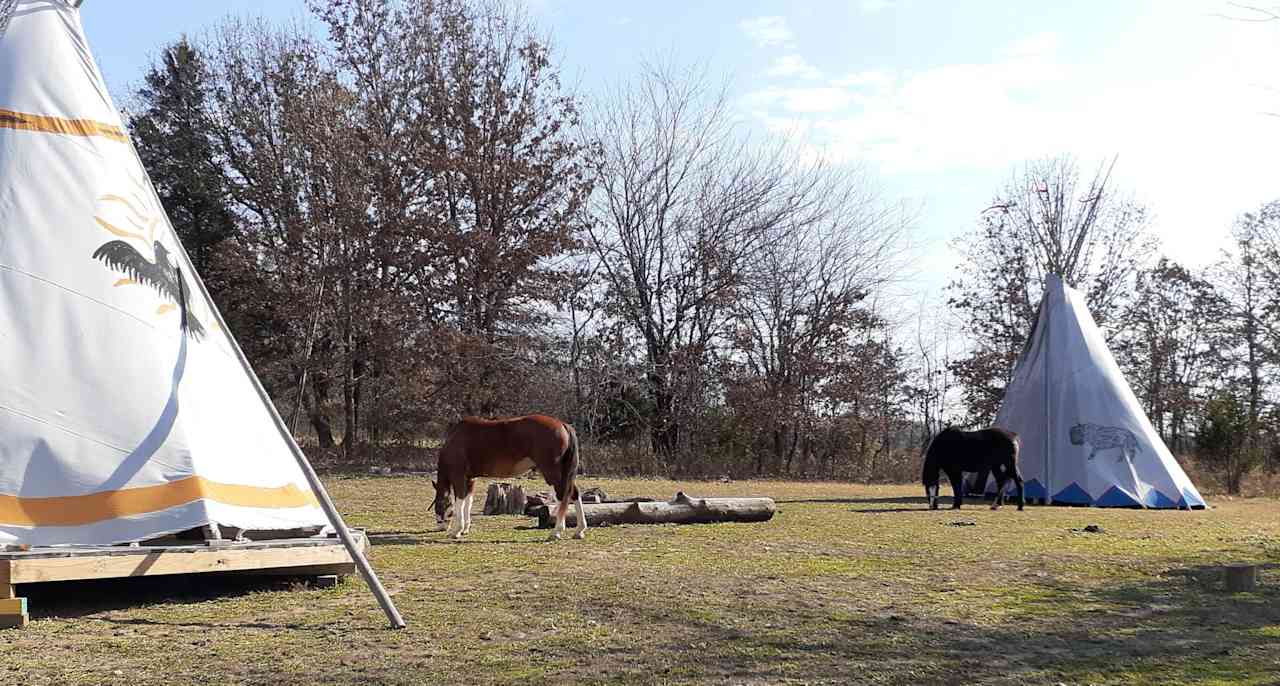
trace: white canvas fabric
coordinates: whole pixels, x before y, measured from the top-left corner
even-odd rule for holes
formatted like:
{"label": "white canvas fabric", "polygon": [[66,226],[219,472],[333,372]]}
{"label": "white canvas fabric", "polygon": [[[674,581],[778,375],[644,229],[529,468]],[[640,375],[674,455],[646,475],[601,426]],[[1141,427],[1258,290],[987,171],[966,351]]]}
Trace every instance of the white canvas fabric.
{"label": "white canvas fabric", "polygon": [[[1169,508],[1204,508],[1205,502],[1155,430],[1123,376],[1085,304],[1084,296],[1050,275],[1039,308],[1037,322],[1027,346],[1017,364],[994,425],[1017,433],[1021,439],[1020,465],[1027,497],[1041,499],[1051,494],[1053,503],[1102,506]],[[995,492],[994,478],[988,480],[987,492]]]}
{"label": "white canvas fabric", "polygon": [[[78,11],[61,0],[17,0],[0,46],[0,543],[109,545],[215,523],[247,529],[283,529],[324,526],[327,522],[307,482],[220,325],[134,151],[85,41]],[[181,327],[183,292],[187,300],[188,328]]]}

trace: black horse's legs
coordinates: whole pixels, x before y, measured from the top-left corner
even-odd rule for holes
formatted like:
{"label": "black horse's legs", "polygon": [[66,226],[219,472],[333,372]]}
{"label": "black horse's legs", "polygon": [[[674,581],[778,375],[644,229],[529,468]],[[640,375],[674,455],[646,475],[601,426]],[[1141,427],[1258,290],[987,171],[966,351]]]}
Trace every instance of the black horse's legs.
{"label": "black horse's legs", "polygon": [[1024,510],[1025,504],[1024,487],[1023,480],[1015,466],[1012,476],[1017,489],[1018,501],[1018,510],[1020,511]]}
{"label": "black horse's legs", "polygon": [[952,486],[954,499],[952,509],[961,509],[964,485],[963,480],[963,471],[957,470],[946,472],[949,478]]}
{"label": "black horse's legs", "polygon": [[991,508],[993,510],[997,510],[1003,502],[1007,482],[1002,472],[997,474],[996,479],[997,490]]}

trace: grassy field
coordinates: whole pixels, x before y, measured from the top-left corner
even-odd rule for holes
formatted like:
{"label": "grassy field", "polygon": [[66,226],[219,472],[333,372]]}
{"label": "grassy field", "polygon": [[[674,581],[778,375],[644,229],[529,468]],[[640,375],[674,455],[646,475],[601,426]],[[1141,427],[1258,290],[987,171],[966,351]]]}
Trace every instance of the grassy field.
{"label": "grassy field", "polygon": [[[768,495],[779,501],[777,517],[764,524],[608,527],[590,530],[587,540],[547,544],[528,518],[478,516],[468,541],[450,543],[430,525],[430,482],[412,477],[330,478],[332,494],[351,524],[368,529],[375,544],[371,557],[410,627],[391,632],[362,582],[354,577],[335,589],[311,589],[294,582],[210,579],[144,580],[19,587],[31,600],[34,621],[26,630],[0,632],[0,682],[8,684],[339,684],[566,683],[1171,684],[1280,684],[1280,509],[1275,499],[1215,500],[1206,512],[1148,512],[1029,506],[1026,512],[974,504],[961,511],[926,511],[917,488],[767,482],[689,483],[584,479],[612,495]],[[1222,591],[1216,565],[1240,561],[1265,563],[1258,593],[1230,595]]]}

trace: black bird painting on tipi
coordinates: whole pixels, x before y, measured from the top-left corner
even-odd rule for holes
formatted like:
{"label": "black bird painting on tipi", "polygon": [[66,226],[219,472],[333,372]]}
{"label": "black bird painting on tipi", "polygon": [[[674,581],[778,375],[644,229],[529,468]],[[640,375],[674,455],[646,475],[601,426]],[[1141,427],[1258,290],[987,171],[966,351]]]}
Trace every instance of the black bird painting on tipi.
{"label": "black bird painting on tipi", "polygon": [[153,241],[155,261],[151,263],[128,242],[123,240],[111,240],[94,251],[93,258],[100,260],[113,269],[123,273],[138,283],[152,287],[163,297],[171,301],[180,311],[185,319],[183,326],[197,341],[205,335],[204,327],[187,306],[186,297],[190,292],[189,286],[171,260],[169,251],[158,241]]}

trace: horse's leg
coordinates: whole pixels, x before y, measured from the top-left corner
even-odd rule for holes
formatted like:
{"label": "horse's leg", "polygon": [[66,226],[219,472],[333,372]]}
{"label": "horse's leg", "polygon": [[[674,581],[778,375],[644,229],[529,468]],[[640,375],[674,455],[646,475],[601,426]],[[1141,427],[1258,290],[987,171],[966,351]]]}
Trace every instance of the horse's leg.
{"label": "horse's leg", "polygon": [[461,506],[462,517],[463,519],[461,535],[469,535],[472,522],[472,509],[474,498],[474,480],[469,480],[467,493],[463,499]]}
{"label": "horse's leg", "polygon": [[949,478],[953,489],[953,505],[951,509],[960,510],[963,498],[963,472],[957,468],[956,470],[946,472]]}
{"label": "horse's leg", "polygon": [[1017,489],[1018,501],[1018,510],[1023,512],[1025,505],[1025,500],[1023,480],[1015,464],[1011,474],[1013,480]]}
{"label": "horse's leg", "polygon": [[548,540],[553,541],[560,540],[565,527],[565,521],[567,517],[567,507],[562,507],[557,502],[556,520],[553,531],[549,536]]}
{"label": "horse's leg", "polygon": [[1003,501],[1006,483],[1005,475],[1002,467],[997,468],[995,476],[997,489],[991,508],[993,511],[998,510]]}
{"label": "horse's leg", "polygon": [[579,540],[584,539],[587,527],[585,515],[583,508],[583,503],[580,490],[574,489],[578,490],[576,500],[577,529],[574,538]]}
{"label": "horse's leg", "polygon": [[454,480],[454,515],[450,523],[448,537],[454,540],[460,540],[463,535],[467,526],[467,499],[470,494],[469,489],[474,487],[474,480],[460,478]]}

